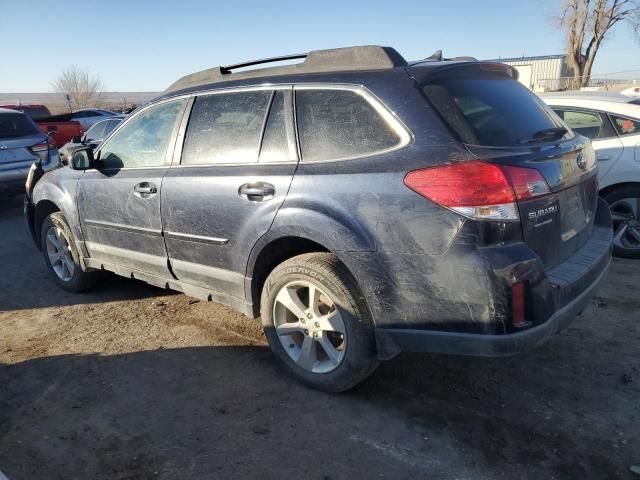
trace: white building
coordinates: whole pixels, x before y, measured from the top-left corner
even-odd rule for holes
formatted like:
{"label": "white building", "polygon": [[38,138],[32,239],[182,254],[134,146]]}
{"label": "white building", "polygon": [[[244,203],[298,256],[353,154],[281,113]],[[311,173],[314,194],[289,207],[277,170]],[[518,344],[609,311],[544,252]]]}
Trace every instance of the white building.
{"label": "white building", "polygon": [[566,55],[549,55],[542,56],[511,58],[500,58],[492,60],[513,66],[519,71],[519,81],[532,90],[540,92],[566,90],[571,86],[573,71],[566,62]]}

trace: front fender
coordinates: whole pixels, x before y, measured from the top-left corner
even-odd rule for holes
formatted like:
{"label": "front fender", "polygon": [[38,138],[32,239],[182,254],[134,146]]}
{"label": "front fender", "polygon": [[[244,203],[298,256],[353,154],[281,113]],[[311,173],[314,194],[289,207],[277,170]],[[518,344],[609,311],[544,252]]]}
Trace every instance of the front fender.
{"label": "front fender", "polygon": [[[83,237],[76,202],[76,196],[78,179],[82,172],[64,168],[51,171],[45,174],[35,186],[31,196],[31,200],[36,212],[36,216],[35,221],[38,221],[38,207],[41,202],[51,202],[61,211],[70,227],[79,250],[84,253]],[[35,232],[38,237],[40,233],[36,225]]]}

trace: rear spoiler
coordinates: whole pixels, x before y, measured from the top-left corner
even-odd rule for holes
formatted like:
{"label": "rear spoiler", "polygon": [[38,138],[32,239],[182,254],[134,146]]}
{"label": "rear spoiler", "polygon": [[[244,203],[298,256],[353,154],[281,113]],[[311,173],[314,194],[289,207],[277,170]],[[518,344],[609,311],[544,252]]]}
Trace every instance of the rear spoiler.
{"label": "rear spoiler", "polygon": [[517,80],[519,76],[517,69],[509,65],[503,63],[486,61],[468,60],[466,58],[452,59],[446,62],[434,62],[430,60],[416,63],[406,67],[407,72],[420,84],[435,80],[442,77],[463,76],[474,74],[483,73],[497,75],[504,75]]}

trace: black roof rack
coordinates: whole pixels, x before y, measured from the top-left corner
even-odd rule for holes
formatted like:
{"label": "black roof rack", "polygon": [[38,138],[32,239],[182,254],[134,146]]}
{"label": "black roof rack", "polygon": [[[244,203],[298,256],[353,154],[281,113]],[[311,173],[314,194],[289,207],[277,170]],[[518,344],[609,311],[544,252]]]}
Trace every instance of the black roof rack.
{"label": "black roof rack", "polygon": [[250,66],[262,64],[278,62],[283,61],[293,60],[306,58],[308,54],[304,53],[305,54],[294,54],[282,56],[266,58],[232,65],[226,66],[221,66],[220,69],[223,74],[229,74],[234,70]]}
{"label": "black roof rack", "polygon": [[[296,54],[251,61],[228,66],[219,66],[184,76],[170,86],[165,92],[180,90],[196,86],[238,79],[294,74],[342,71],[389,69],[407,66],[406,60],[394,49],[390,47],[374,46],[357,46],[351,47],[312,51],[306,54]],[[305,58],[305,61],[297,64],[263,68],[233,73],[233,71],[245,67],[281,61],[293,60]]]}

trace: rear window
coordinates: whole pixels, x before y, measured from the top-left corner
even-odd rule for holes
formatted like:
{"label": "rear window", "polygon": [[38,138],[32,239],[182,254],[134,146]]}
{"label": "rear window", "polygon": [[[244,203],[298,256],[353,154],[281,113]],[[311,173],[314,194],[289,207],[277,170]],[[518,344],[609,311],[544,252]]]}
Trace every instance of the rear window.
{"label": "rear window", "polygon": [[15,110],[22,112],[26,114],[33,119],[36,120],[48,117],[50,114],[45,107],[16,107]]}
{"label": "rear window", "polygon": [[480,77],[458,76],[450,76],[432,81],[423,87],[423,91],[436,110],[466,144],[501,147],[530,143],[538,132],[562,126],[542,101],[516,80],[502,75],[484,75]]}
{"label": "rear window", "polygon": [[38,129],[34,124],[26,115],[20,114],[0,114],[0,139],[4,139],[15,138],[32,135],[39,133]]}

